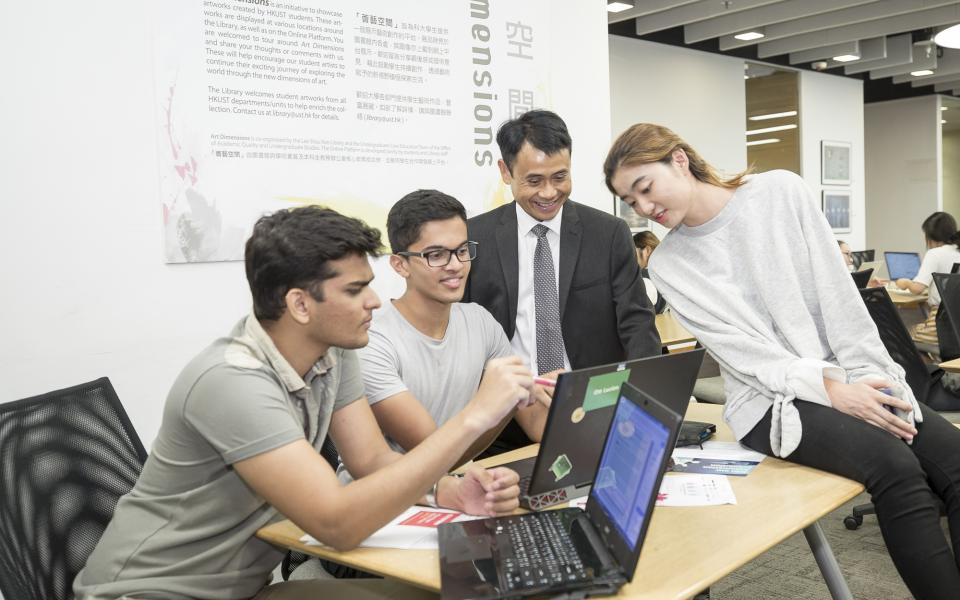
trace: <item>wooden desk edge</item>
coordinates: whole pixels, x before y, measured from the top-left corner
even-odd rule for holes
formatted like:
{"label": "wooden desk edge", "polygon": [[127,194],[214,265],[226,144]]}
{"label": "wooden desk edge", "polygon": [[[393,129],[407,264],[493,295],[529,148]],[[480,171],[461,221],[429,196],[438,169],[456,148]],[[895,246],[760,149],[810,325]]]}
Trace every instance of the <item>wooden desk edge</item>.
{"label": "wooden desk edge", "polygon": [[956,373],[960,372],[960,358],[956,358],[951,360],[940,363],[938,366],[945,371],[952,373]]}
{"label": "wooden desk edge", "polygon": [[[356,548],[347,552],[340,552],[324,545],[307,545],[299,540],[304,534],[301,528],[289,520],[283,520],[264,527],[257,531],[256,537],[276,546],[304,553],[314,557],[327,559],[391,579],[399,579],[392,563],[384,561],[388,568],[379,568],[376,559],[371,560],[369,565],[364,555],[375,554],[382,552],[403,552],[416,559],[416,554],[436,555],[436,550],[403,550],[384,548]],[[401,581],[429,591],[437,591],[431,580],[405,577]]]}

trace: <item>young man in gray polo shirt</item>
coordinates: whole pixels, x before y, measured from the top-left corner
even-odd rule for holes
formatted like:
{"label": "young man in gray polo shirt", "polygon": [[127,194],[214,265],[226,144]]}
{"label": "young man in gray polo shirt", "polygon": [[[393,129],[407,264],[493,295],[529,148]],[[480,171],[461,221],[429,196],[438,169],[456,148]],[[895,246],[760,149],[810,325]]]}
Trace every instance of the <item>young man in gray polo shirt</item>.
{"label": "young man in gray polo shirt", "polygon": [[[405,281],[406,289],[401,297],[389,301],[375,315],[369,332],[370,342],[358,352],[367,399],[391,447],[400,452],[411,450],[464,408],[478,391],[486,364],[492,359],[515,355],[503,329],[485,308],[477,304],[460,302],[472,261],[482,249],[468,239],[465,208],[457,199],[436,190],[417,190],[401,198],[390,210],[387,221],[387,231],[392,252],[390,264]],[[541,438],[550,398],[537,386],[537,391],[544,400],[518,411],[514,417],[527,435],[536,442]],[[485,449],[502,428],[497,427],[480,437],[462,459],[466,461]],[[341,466],[339,473],[342,480],[349,481],[349,473]]]}
{"label": "young man in gray polo shirt", "polygon": [[[373,311],[381,304],[369,285],[374,276],[367,259],[380,249],[379,231],[327,209],[308,207],[277,212],[259,220],[246,247],[246,271],[253,297],[253,314],[240,321],[227,337],[217,340],[187,365],[170,390],[157,438],[137,485],[118,503],[115,515],[73,586],[78,598],[208,598],[213,599],[359,597],[422,597],[422,592],[380,580],[327,580],[267,585],[284,552],[254,537],[257,529],[286,517],[325,544],[344,550],[353,547],[432,490],[438,504],[476,514],[502,514],[517,506],[517,475],[509,470],[473,468],[461,479],[443,476],[476,438],[530,400],[531,373],[515,359],[501,359],[489,365],[480,392],[465,409],[405,456],[390,451],[365,400],[355,349],[365,345]],[[348,467],[359,479],[343,487],[319,451],[328,430]]]}

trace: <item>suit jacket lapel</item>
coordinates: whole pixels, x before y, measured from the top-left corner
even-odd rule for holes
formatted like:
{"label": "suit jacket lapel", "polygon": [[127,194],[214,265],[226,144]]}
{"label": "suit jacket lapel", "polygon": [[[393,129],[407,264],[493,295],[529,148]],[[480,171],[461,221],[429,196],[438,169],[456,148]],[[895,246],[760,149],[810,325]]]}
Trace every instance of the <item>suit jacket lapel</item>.
{"label": "suit jacket lapel", "polygon": [[564,316],[566,302],[569,294],[575,268],[580,250],[582,227],[576,208],[576,204],[568,200],[564,203],[561,225],[559,269],[559,310],[561,322]]}
{"label": "suit jacket lapel", "polygon": [[516,320],[518,297],[518,281],[519,277],[518,256],[518,226],[516,214],[516,206],[514,202],[503,208],[496,232],[497,246],[500,262],[506,285],[507,293],[507,301],[509,313],[509,323],[513,324]]}

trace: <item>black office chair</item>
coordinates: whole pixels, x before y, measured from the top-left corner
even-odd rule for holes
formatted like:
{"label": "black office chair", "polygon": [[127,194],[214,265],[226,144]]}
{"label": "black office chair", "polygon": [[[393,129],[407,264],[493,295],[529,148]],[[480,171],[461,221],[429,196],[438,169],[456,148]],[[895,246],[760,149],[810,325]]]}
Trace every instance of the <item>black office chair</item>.
{"label": "black office chair", "polygon": [[[900,315],[884,287],[859,289],[872,319],[877,327],[881,341],[893,360],[905,370],[907,382],[919,402],[925,402],[931,382],[931,376]],[[862,524],[864,515],[875,514],[875,509],[872,503],[853,506],[852,514],[845,517],[843,523],[848,530],[856,530]]]}
{"label": "black office chair", "polygon": [[953,274],[960,272],[960,263],[954,263],[952,266],[950,273]]}
{"label": "black office chair", "polygon": [[851,272],[855,284],[858,289],[866,288],[874,271],[873,267],[862,271]]}
{"label": "black office chair", "polygon": [[875,249],[868,249],[870,250],[852,251],[851,254],[854,269],[857,269],[864,262],[875,261]]}
{"label": "black office chair", "polygon": [[[936,410],[949,410],[947,403],[960,400],[943,387],[940,381],[944,372],[934,365],[928,367],[914,343],[905,324],[885,289],[879,287],[859,290],[871,316],[877,327],[881,341],[893,360],[905,370],[906,380],[918,402],[926,404]],[[872,503],[854,506],[851,514],[844,518],[844,526],[850,530],[856,530],[862,523],[864,515],[876,513]]]}
{"label": "black office chair", "polygon": [[[897,310],[893,305],[884,288],[871,288],[864,290],[860,290],[874,321],[877,325],[882,342],[894,361],[901,365],[906,372],[906,378],[918,401],[937,411],[960,411],[960,399],[944,387],[941,382],[944,372],[935,364],[925,364]],[[947,289],[948,295],[956,294],[955,290]]]}
{"label": "black office chair", "polygon": [[[942,362],[960,357],[960,274],[933,273],[933,279],[941,298],[941,302],[937,311],[936,323],[939,351]],[[958,262],[954,267],[960,266]]]}
{"label": "black office chair", "polygon": [[859,290],[872,319],[877,327],[881,341],[893,360],[905,370],[907,382],[919,403],[926,403],[932,383],[931,373],[912,339],[908,330],[885,288],[879,287]]}
{"label": "black office chair", "polygon": [[111,518],[119,498],[131,490],[139,475],[147,455],[109,380],[104,377],[88,383],[30,398],[0,405],[0,594],[10,600],[69,600],[73,598],[72,585],[77,572],[82,568]]}

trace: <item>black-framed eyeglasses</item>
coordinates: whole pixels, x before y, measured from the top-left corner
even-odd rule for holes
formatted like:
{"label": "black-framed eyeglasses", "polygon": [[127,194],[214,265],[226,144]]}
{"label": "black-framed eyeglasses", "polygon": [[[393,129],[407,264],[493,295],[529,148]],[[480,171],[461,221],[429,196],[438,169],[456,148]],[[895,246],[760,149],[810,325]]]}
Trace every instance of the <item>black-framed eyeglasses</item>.
{"label": "black-framed eyeglasses", "polygon": [[477,255],[477,248],[480,243],[473,241],[468,241],[455,249],[439,248],[432,249],[420,252],[404,251],[398,252],[395,254],[406,257],[422,257],[430,267],[444,267],[448,265],[454,255],[462,263],[468,262],[474,260]]}

